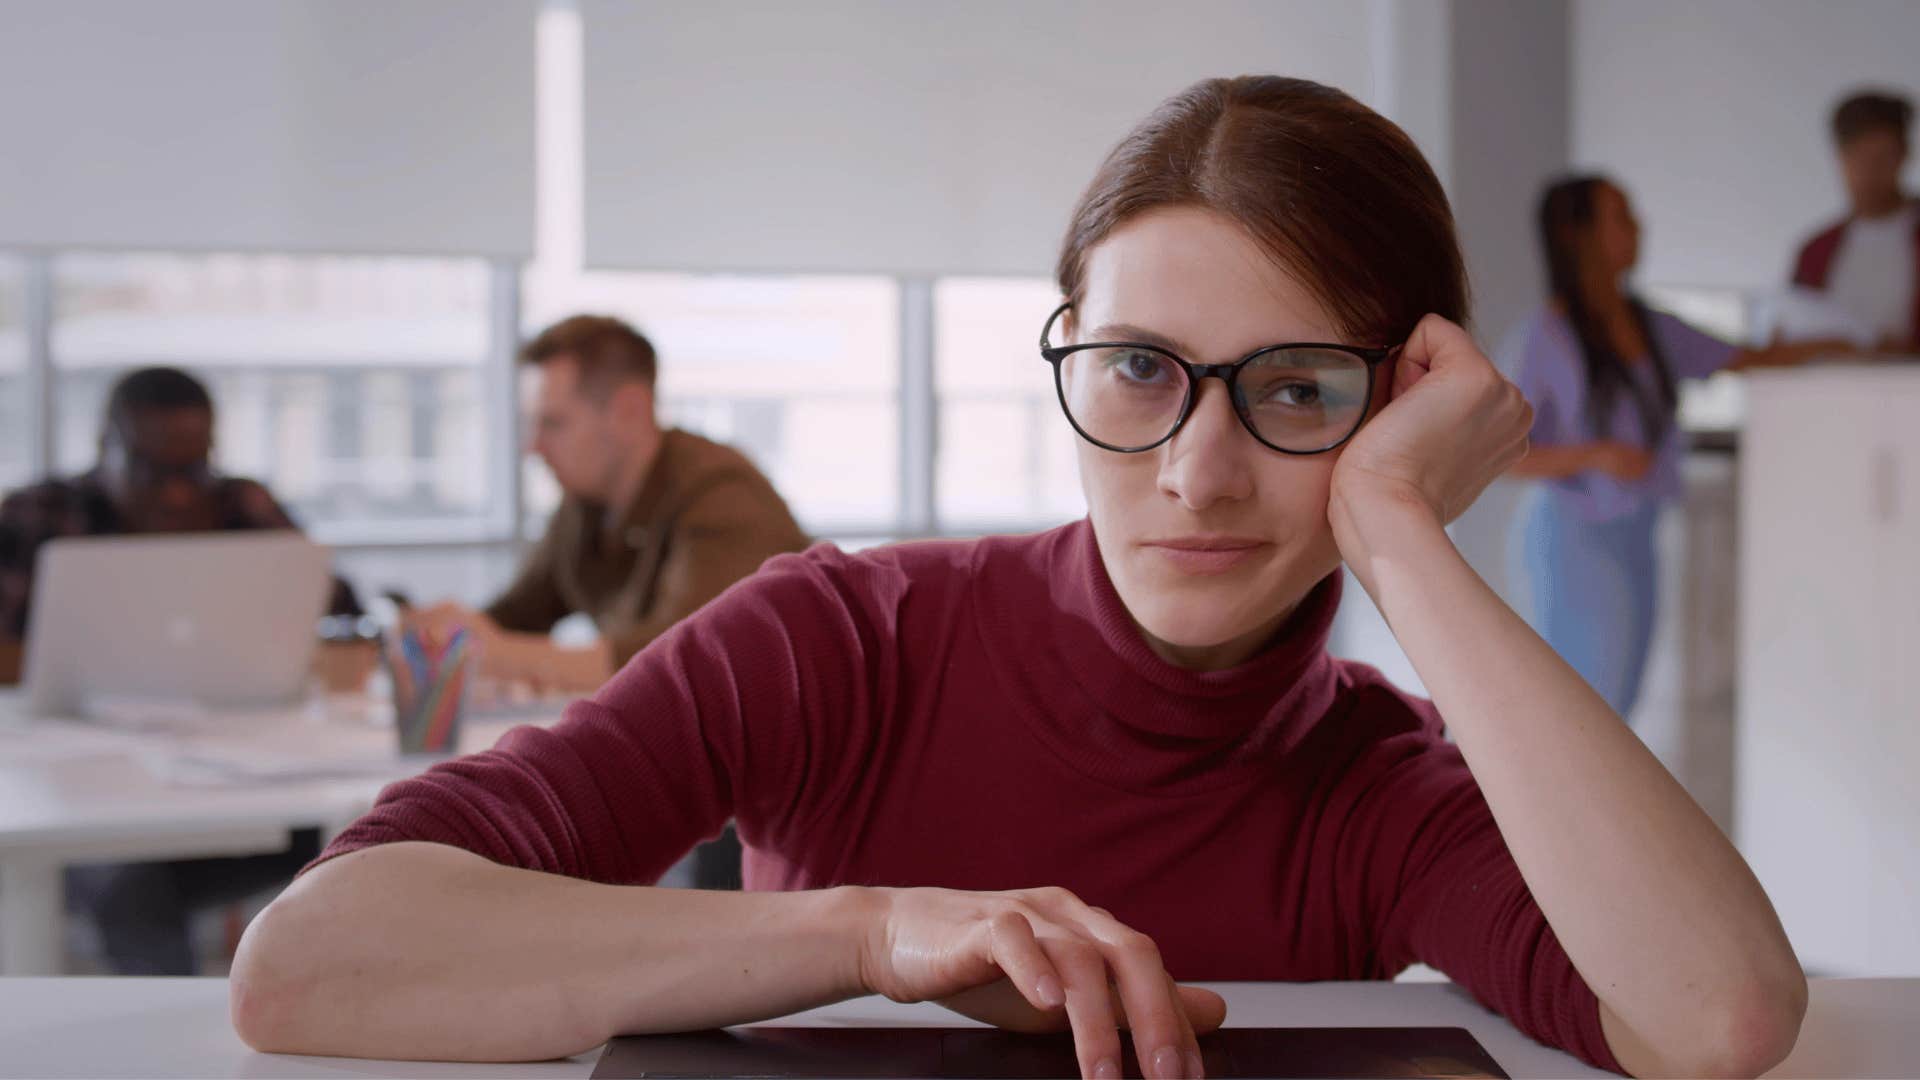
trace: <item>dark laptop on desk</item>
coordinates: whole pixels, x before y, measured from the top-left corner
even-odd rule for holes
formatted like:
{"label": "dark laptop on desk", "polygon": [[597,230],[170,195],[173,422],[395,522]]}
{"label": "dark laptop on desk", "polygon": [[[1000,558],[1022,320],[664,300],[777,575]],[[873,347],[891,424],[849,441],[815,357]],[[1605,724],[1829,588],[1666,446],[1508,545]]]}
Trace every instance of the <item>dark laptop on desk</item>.
{"label": "dark laptop on desk", "polygon": [[[594,1080],[657,1078],[871,1078],[1004,1080],[1079,1076],[1070,1035],[1032,1036],[985,1028],[857,1028],[764,1026],[682,1034],[625,1037],[611,1041],[592,1074]],[[1507,1076],[1467,1030],[1457,1028],[1226,1028],[1199,1039],[1208,1078],[1380,1078],[1384,1077],[1503,1078]],[[1130,1045],[1126,1047],[1123,1076],[1142,1075]]]}

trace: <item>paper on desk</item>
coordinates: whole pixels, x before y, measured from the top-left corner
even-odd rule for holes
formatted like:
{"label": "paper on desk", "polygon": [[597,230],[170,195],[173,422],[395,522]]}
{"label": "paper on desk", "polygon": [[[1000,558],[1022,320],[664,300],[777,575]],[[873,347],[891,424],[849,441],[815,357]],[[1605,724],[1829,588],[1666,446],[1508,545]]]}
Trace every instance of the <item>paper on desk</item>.
{"label": "paper on desk", "polygon": [[321,780],[396,779],[417,773],[442,758],[430,755],[404,756],[399,753],[392,732],[357,724],[306,722],[291,718],[254,727],[234,725],[219,733],[173,739],[147,762],[151,772],[164,781],[187,786],[241,786]]}
{"label": "paper on desk", "polygon": [[211,708],[197,702],[121,695],[91,695],[83,700],[80,718],[83,722],[118,731],[164,735],[190,736],[284,726],[291,721],[325,719],[325,704],[315,699],[274,707],[248,708]]}
{"label": "paper on desk", "polygon": [[[169,740],[148,758],[148,769],[161,780],[186,786],[240,786],[327,780],[395,780],[418,774],[436,763],[450,759],[454,754],[400,754],[391,731],[357,726],[300,724],[266,728],[247,734],[227,734]],[[471,725],[462,732],[461,751],[486,749],[515,724],[487,723]]]}
{"label": "paper on desk", "polygon": [[354,758],[317,759],[301,754],[241,748],[182,750],[150,758],[149,766],[163,782],[190,787],[239,787],[278,783],[335,780],[394,780],[417,774],[438,761],[447,760],[448,755],[401,755],[394,753]]}
{"label": "paper on desk", "polygon": [[147,741],[137,734],[95,728],[67,721],[37,720],[0,726],[0,766],[42,765],[83,757],[137,750],[147,745]]}

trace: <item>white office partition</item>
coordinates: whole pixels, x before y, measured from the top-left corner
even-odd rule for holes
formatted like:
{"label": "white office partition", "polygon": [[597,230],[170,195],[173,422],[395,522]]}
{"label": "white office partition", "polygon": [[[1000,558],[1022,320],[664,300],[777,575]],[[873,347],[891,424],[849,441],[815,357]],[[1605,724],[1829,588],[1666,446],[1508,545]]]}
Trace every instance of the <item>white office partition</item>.
{"label": "white office partition", "polygon": [[533,234],[534,0],[3,0],[0,14],[0,247],[470,254],[512,258],[530,253]]}
{"label": "white office partition", "polygon": [[1281,72],[1336,84],[1364,98],[1372,86],[1368,5],[1327,0],[1218,0],[1176,5],[1130,0],[971,0],[967,3],[744,0],[683,4],[585,0],[585,251],[589,265],[730,270],[1044,275],[1049,271],[1072,204],[1109,148],[1160,100],[1204,76]]}

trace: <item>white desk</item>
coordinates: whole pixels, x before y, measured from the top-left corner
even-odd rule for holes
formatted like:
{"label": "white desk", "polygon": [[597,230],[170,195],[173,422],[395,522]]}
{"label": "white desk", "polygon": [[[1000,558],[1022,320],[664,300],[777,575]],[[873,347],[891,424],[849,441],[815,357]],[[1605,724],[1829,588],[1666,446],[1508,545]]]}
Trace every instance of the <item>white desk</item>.
{"label": "white desk", "polygon": [[[397,757],[392,731],[371,722],[366,701],[349,699],[244,717],[222,717],[218,732],[178,733],[134,732],[24,716],[17,695],[0,696],[0,975],[55,974],[59,969],[63,936],[62,868],[88,861],[168,859],[267,853],[286,849],[291,829],[316,826],[335,831],[366,811],[384,784],[418,771],[426,762]],[[254,761],[299,760],[339,767],[332,776],[262,776],[252,781],[210,783],[185,771],[194,756]],[[514,721],[469,724],[462,733],[461,750],[468,753],[491,745]]]}
{"label": "white desk", "polygon": [[[413,1078],[583,1078],[590,1074],[597,1052],[562,1061],[496,1066],[262,1055],[252,1052],[234,1035],[228,1017],[225,979],[0,979],[0,1077],[190,1077],[332,1078],[366,1076]],[[1229,1023],[1241,1026],[1454,1026],[1468,1028],[1508,1073],[1519,1078],[1610,1076],[1532,1041],[1450,984],[1382,983],[1281,984],[1209,984],[1229,999]],[[1920,980],[1816,980],[1802,1037],[1792,1056],[1769,1077],[1913,1077],[1920,1062]],[[800,1014],[780,1023],[961,1025],[969,1022],[931,1005],[899,1006],[874,997]]]}

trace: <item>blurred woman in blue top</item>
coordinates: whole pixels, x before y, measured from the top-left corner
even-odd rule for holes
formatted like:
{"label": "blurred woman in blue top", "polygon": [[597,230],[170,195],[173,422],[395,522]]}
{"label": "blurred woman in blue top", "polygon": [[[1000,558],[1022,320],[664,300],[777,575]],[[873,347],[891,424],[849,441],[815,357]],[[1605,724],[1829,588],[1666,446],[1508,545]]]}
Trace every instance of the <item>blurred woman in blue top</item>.
{"label": "blurred woman in blue top", "polygon": [[1516,376],[1535,412],[1530,451],[1512,474],[1544,480],[1517,518],[1510,551],[1516,576],[1530,584],[1536,630],[1626,718],[1638,698],[1654,624],[1656,581],[1654,534],[1659,508],[1681,496],[1684,439],[1676,420],[1677,383],[1734,368],[1795,365],[1817,356],[1856,351],[1844,342],[1811,342],[1756,350],[1739,348],[1697,330],[1671,314],[1652,310],[1629,290],[1626,278],[1637,259],[1640,228],[1622,188],[1602,176],[1580,176],[1550,184],[1539,205],[1539,226],[1548,275],[1549,302],[1512,332],[1503,348],[1503,368]]}

